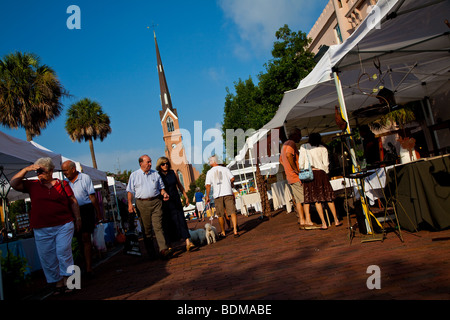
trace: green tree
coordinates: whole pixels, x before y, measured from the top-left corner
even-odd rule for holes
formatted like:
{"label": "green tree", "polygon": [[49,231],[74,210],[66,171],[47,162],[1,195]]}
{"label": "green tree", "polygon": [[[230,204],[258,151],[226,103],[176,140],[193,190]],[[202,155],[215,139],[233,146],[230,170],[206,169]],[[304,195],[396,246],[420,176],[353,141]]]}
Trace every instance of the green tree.
{"label": "green tree", "polygon": [[254,128],[259,125],[258,122],[257,110],[261,103],[261,92],[250,77],[248,80],[244,81],[240,79],[234,83],[236,93],[233,95],[228,88],[226,88],[227,92],[224,111],[225,115],[223,122],[223,128],[228,129],[243,129]]}
{"label": "green tree", "polygon": [[16,52],[5,56],[0,61],[0,123],[5,126],[16,129],[20,127],[24,128],[26,132],[27,141],[31,141],[33,137],[41,134],[41,130],[46,128],[48,122],[58,117],[63,109],[61,98],[69,95],[60,83],[54,70],[46,65],[41,65],[39,57],[36,54]]}
{"label": "green tree", "polygon": [[116,173],[107,172],[107,176],[111,176],[115,178],[115,180],[122,182],[126,184],[127,184],[130,176],[132,172],[131,170],[127,170],[121,171],[120,170]]}
{"label": "green tree", "polygon": [[307,38],[306,34],[302,32],[292,32],[286,24],[276,32],[276,39],[272,51],[273,59],[264,65],[266,70],[258,75],[258,85],[255,85],[251,78],[245,81],[240,80],[234,83],[235,87],[235,92],[233,95],[227,87],[227,94],[225,98],[224,117],[222,129],[225,136],[227,129],[241,129],[245,132],[250,129],[258,130],[273,118],[281,102],[285,92],[296,88],[301,80],[308,75],[315,65],[314,55],[306,50],[311,40]]}
{"label": "green tree", "polygon": [[258,77],[262,100],[260,125],[258,129],[271,120],[275,114],[281,102],[285,92],[296,88],[302,79],[306,77],[311,72],[315,65],[314,54],[308,51],[307,48],[311,40],[307,38],[306,34],[302,32],[292,32],[286,24],[276,32],[277,41],[274,44],[272,52],[273,59],[265,65],[266,69],[266,73],[260,73]]}
{"label": "green tree", "polygon": [[[259,89],[250,77],[248,80],[235,82],[235,90],[236,94],[234,96],[227,87],[227,95],[225,99],[224,118],[222,128],[223,132],[223,136],[227,150],[226,151],[226,157],[232,159],[234,156],[242,146],[249,134],[248,129],[257,128],[261,127],[260,120],[261,115],[258,115],[259,106],[261,105],[261,94]],[[233,135],[227,135],[227,130],[232,130]],[[232,137],[233,141],[226,141]]]}
{"label": "green tree", "polygon": [[67,116],[65,128],[72,141],[76,141],[80,142],[83,140],[89,142],[90,150],[92,159],[93,167],[97,169],[97,165],[94,151],[93,140],[99,138],[102,142],[112,130],[110,126],[110,120],[108,115],[104,113],[100,104],[87,98],[84,98],[71,106],[67,112]]}

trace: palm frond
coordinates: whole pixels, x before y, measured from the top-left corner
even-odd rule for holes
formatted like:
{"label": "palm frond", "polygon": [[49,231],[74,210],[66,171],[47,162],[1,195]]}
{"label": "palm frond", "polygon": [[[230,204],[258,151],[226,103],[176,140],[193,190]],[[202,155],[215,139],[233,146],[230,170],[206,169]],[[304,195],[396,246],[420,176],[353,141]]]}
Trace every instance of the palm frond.
{"label": "palm frond", "polygon": [[16,52],[6,55],[0,62],[0,108],[2,112],[0,114],[0,123],[11,128],[23,127],[27,132],[27,138],[31,139],[32,136],[39,135],[42,129],[46,127],[47,123],[59,116],[63,109],[61,98],[68,95],[68,94],[59,81],[54,70],[48,66],[44,65],[40,65],[40,59],[36,54]]}

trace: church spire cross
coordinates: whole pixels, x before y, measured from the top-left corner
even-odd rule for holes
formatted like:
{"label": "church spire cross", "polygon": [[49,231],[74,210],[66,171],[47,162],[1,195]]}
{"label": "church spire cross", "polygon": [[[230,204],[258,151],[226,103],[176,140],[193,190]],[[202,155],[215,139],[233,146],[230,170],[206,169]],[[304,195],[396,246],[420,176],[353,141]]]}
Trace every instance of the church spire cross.
{"label": "church spire cross", "polygon": [[160,96],[162,107],[162,114],[164,114],[167,109],[170,109],[173,113],[174,111],[172,104],[170,93],[168,87],[164,69],[160,53],[155,30],[153,30],[155,43],[157,63],[157,68],[159,80],[160,88]]}

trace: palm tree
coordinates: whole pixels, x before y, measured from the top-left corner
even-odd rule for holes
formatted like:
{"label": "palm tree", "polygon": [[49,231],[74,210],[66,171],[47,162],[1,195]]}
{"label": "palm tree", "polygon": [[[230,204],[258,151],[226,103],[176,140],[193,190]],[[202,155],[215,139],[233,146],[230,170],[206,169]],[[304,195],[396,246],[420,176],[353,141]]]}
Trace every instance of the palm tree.
{"label": "palm tree", "polygon": [[102,141],[112,130],[110,126],[110,120],[108,115],[103,112],[102,108],[98,103],[87,98],[84,98],[71,106],[67,112],[67,116],[65,128],[72,141],[76,141],[81,142],[84,138],[84,141],[89,141],[93,167],[97,169],[97,165],[94,152],[93,141],[98,138]]}
{"label": "palm tree", "polygon": [[54,70],[46,65],[40,65],[40,59],[36,54],[16,52],[4,56],[0,63],[0,123],[5,126],[16,129],[19,127],[25,128],[27,140],[31,141],[34,136],[40,135],[42,129],[46,128],[47,123],[59,116],[63,108],[61,98],[69,95],[60,83]]}

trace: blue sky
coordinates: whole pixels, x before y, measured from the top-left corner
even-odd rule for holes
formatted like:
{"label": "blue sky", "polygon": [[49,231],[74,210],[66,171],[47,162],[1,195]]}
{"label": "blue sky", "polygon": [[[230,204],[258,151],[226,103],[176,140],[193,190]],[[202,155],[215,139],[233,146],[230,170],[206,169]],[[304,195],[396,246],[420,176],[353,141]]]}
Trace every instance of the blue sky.
{"label": "blue sky", "polygon": [[[164,154],[164,145],[159,113],[161,109],[153,32],[149,26],[156,24],[156,34],[174,107],[178,112],[181,128],[191,132],[194,141],[194,121],[201,121],[203,133],[210,128],[220,128],[223,120],[223,110],[227,86],[233,92],[234,82],[251,77],[256,81],[256,75],[264,70],[264,64],[270,60],[275,31],[286,23],[293,30],[308,33],[329,0],[180,0],[164,1],[146,0],[114,1],[54,0],[2,2],[0,9],[0,57],[16,51],[36,53],[41,59],[41,63],[51,66],[56,72],[63,85],[73,97],[63,99],[64,110],[60,117],[50,123],[34,141],[53,151],[88,165],[92,166],[88,142],[72,142],[64,128],[66,112],[70,105],[86,97],[98,102],[111,119],[112,133],[102,142],[95,140],[94,145],[98,168],[105,171],[134,170],[138,168],[137,158],[143,154],[148,154],[155,160]],[[77,5],[81,11],[81,29],[68,29],[66,24],[71,15],[66,9],[71,5]],[[1,131],[21,139],[26,139],[25,129],[12,130],[0,125]],[[210,142],[206,141],[201,144],[204,149]]]}

